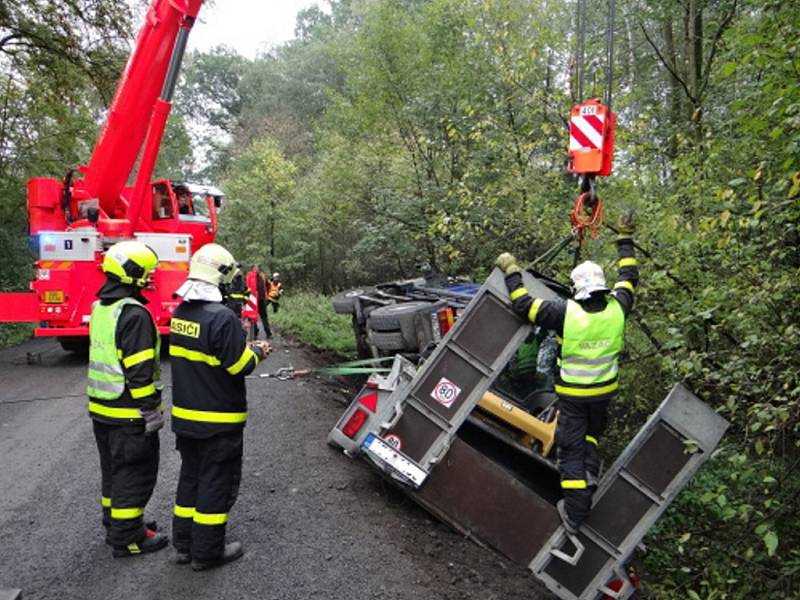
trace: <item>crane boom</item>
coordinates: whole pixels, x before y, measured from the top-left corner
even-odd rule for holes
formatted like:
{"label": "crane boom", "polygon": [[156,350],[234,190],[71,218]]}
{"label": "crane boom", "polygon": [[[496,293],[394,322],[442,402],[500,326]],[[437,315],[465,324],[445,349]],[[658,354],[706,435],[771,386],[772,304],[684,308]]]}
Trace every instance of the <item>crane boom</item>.
{"label": "crane boom", "polygon": [[163,88],[179,31],[190,28],[202,5],[203,0],[152,0],[143,26],[138,35],[135,47],[121,78],[108,113],[107,120],[87,166],[82,169],[84,173],[83,187],[90,197],[98,198],[100,207],[107,214],[111,215],[123,189],[127,183],[148,131],[152,114]]}

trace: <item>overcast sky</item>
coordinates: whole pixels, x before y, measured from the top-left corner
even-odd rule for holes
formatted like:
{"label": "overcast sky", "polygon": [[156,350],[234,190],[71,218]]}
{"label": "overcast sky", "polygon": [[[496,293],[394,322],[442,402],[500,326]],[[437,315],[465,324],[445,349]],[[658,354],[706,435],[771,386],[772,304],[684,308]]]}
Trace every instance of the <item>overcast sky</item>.
{"label": "overcast sky", "polygon": [[205,6],[201,9],[199,22],[195,24],[189,39],[188,49],[206,51],[215,46],[222,44],[229,46],[248,58],[254,58],[258,52],[294,38],[295,17],[298,11],[313,5],[326,6],[319,0],[217,0],[212,7]]}

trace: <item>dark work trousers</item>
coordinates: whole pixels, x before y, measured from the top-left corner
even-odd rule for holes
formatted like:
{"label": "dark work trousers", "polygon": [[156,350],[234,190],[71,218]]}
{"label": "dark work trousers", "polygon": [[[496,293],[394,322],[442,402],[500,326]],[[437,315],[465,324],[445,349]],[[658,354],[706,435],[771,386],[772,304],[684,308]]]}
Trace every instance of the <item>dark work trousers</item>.
{"label": "dark work trousers", "polygon": [[267,306],[266,301],[259,299],[258,302],[258,312],[262,322],[262,326],[264,327],[266,337],[272,337],[272,333],[271,331],[268,317]]}
{"label": "dark work trousers", "polygon": [[182,462],[176,497],[175,515],[173,519],[173,543],[178,552],[189,553],[194,560],[213,561],[222,557],[224,551],[226,524],[229,512],[237,499],[241,477],[243,446],[243,435],[241,431],[216,435],[205,439],[198,439],[176,436],[176,448],[180,452]]}
{"label": "dark work trousers", "polygon": [[270,300],[270,305],[271,303],[273,309],[273,313],[277,313],[279,309],[279,302],[271,301]]}
{"label": "dark work trousers", "polygon": [[144,425],[111,425],[93,419],[93,427],[100,458],[103,505],[103,522],[107,532],[106,541],[115,546],[125,546],[143,541],[146,533],[143,517],[144,510],[152,494],[156,483],[159,464],[159,434],[144,435]]}
{"label": "dark work trousers", "polygon": [[607,410],[610,400],[577,402],[559,397],[558,404],[558,422],[556,432],[557,462],[561,480],[587,481],[585,489],[562,489],[569,518],[580,524],[588,516],[600,469],[600,457],[597,446],[600,437],[606,428],[607,418]]}

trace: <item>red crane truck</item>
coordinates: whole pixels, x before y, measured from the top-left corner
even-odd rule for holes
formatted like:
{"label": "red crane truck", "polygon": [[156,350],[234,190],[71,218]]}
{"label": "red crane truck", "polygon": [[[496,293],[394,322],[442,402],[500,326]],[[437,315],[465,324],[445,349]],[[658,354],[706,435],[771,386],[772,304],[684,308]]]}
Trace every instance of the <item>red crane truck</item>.
{"label": "red crane truck", "polygon": [[[30,292],[0,294],[0,322],[37,322],[36,336],[57,336],[64,349],[78,349],[87,344],[89,316],[96,292],[105,280],[100,267],[106,249],[118,241],[135,239],[146,243],[158,254],[160,263],[145,294],[151,302],[147,305],[162,333],[168,333],[171,315],[177,303],[171,295],[186,278],[191,253],[214,239],[217,229],[217,213],[222,201],[222,193],[215,189],[167,180],[151,180],[167,121],[187,39],[204,0],[152,0],[88,164],[69,171],[64,179],[31,178],[27,185],[28,231],[39,251]],[[139,163],[135,178],[131,176],[138,157]]]}

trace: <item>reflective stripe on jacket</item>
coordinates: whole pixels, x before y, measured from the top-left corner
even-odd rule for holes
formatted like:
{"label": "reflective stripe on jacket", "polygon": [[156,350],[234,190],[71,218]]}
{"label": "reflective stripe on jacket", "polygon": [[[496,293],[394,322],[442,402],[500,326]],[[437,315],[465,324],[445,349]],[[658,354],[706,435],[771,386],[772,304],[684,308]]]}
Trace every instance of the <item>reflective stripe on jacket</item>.
{"label": "reflective stripe on jacket", "polygon": [[[122,352],[117,346],[117,329],[124,307],[131,305],[144,306],[134,298],[123,298],[106,306],[99,302],[93,307],[90,323],[90,343],[87,394],[90,398],[88,406],[90,413],[106,420],[128,422],[141,420],[138,400],[154,395],[161,389],[158,359],[160,352],[160,338],[154,323],[155,339],[155,348],[146,349],[130,356],[123,357]],[[132,389],[126,381],[125,370],[147,360],[155,360],[153,381],[142,387]]]}
{"label": "reflective stripe on jacket", "polygon": [[172,430],[179,435],[195,438],[206,438],[219,433],[241,430],[247,418],[246,390],[244,377],[256,367],[260,356],[248,347],[240,321],[230,309],[220,303],[199,301],[184,301],[174,312],[171,323],[170,353],[172,368],[173,390]]}
{"label": "reflective stripe on jacket", "polygon": [[622,349],[625,319],[622,308],[616,298],[608,295],[606,308],[598,312],[588,312],[577,302],[571,300],[567,301],[561,352],[561,356],[558,362],[560,369],[556,391],[561,395],[577,399],[594,400],[610,396],[618,388],[618,356]]}

